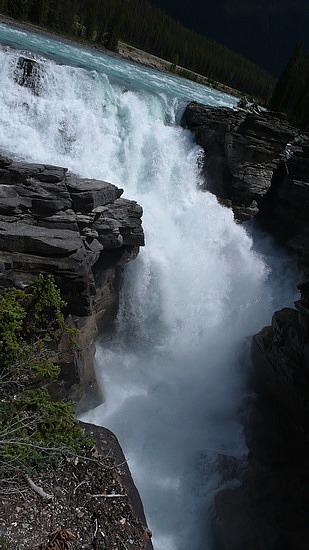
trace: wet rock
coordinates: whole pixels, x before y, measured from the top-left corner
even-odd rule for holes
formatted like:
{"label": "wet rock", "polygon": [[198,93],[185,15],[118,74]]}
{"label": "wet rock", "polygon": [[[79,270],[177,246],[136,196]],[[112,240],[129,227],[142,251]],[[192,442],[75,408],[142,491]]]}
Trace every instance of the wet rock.
{"label": "wet rock", "polygon": [[14,79],[20,86],[28,88],[36,95],[40,95],[40,90],[41,80],[43,72],[43,67],[41,63],[37,60],[33,58],[30,53],[30,56],[25,55],[18,58],[14,72]]}
{"label": "wet rock", "polygon": [[81,179],[70,175],[67,179],[67,186],[70,193],[75,211],[92,212],[97,206],[104,206],[113,202],[122,195],[123,190],[109,183],[100,181],[85,179]]}

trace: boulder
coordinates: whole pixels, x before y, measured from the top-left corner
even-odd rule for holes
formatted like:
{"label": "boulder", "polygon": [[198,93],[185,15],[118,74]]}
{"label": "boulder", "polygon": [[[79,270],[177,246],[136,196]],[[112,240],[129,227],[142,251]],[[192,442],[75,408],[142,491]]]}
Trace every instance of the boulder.
{"label": "boulder", "polygon": [[34,58],[32,53],[25,51],[18,59],[16,65],[14,69],[14,79],[20,86],[28,88],[36,95],[40,95],[41,91],[41,82],[44,77],[45,71],[44,63],[38,58]]}

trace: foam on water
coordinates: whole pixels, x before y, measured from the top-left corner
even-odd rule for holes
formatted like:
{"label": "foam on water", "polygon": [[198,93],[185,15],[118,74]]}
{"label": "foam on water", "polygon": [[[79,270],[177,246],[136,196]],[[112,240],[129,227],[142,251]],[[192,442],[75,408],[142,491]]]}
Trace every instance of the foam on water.
{"label": "foam on water", "polygon": [[[36,39],[35,49],[43,54],[57,48],[68,65],[44,60],[39,95],[17,85],[13,77],[19,52],[0,48],[0,145],[3,150],[31,161],[65,166],[83,176],[105,179],[123,187],[127,197],[137,200],[144,208],[143,224],[147,243],[136,260],[126,266],[116,333],[109,341],[100,341],[97,347],[98,379],[104,390],[106,402],[86,415],[85,420],[110,427],[120,439],[144,503],[156,550],[202,550],[210,548],[209,525],[211,497],[221,481],[215,465],[222,454],[245,460],[246,452],[238,412],[244,392],[246,378],[244,356],[246,338],[269,322],[273,310],[291,301],[295,275],[284,253],[273,253],[274,248],[271,244],[266,256],[254,250],[252,239],[243,227],[235,224],[231,212],[218,204],[214,196],[201,190],[200,164],[202,153],[189,132],[178,125],[185,93],[187,98],[212,103],[234,104],[234,100],[216,92],[183,83],[177,87],[177,81],[168,75],[122,63],[116,79],[115,73],[118,60],[109,60],[102,70],[103,57],[95,53],[77,54],[74,48],[39,37],[21,34],[23,47],[30,48]],[[21,38],[11,33],[11,41],[16,45]],[[90,70],[85,70],[88,58]]]}

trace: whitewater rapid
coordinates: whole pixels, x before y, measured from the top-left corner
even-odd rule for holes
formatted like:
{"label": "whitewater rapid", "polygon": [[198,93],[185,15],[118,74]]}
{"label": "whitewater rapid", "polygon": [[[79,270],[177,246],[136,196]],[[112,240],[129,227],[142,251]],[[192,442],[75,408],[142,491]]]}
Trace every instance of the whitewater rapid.
{"label": "whitewater rapid", "polygon": [[143,222],[146,244],[135,261],[125,268],[116,332],[111,338],[99,341],[97,347],[97,376],[105,396],[105,403],[85,415],[82,419],[111,428],[119,438],[143,501],[156,550],[206,550],[211,547],[210,524],[212,495],[222,482],[217,466],[223,456],[233,457],[244,463],[246,459],[246,447],[239,418],[239,411],[245,394],[250,336],[268,323],[274,310],[292,302],[295,277],[289,258],[274,249],[269,240],[259,234],[257,251],[248,230],[235,224],[231,211],[219,205],[214,196],[201,190],[202,180],[200,168],[203,155],[189,131],[179,125],[186,100],[197,100],[204,103],[233,106],[235,99],[179,79],[46,38],[12,30],[0,24],[0,40],[55,58],[43,61],[39,95],[17,85],[13,78],[19,52],[6,47],[0,48],[0,147],[3,152],[30,161],[65,166],[82,176],[106,180],[124,188],[126,197],[138,201],[144,208]]}

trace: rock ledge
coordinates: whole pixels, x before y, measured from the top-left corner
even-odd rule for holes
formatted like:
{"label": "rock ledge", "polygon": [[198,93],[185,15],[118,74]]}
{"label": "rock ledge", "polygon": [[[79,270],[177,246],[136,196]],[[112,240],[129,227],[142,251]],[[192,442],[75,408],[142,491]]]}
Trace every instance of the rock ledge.
{"label": "rock ledge", "polygon": [[68,354],[62,365],[62,384],[54,389],[58,398],[69,397],[78,400],[83,396],[87,396],[87,389],[95,388],[95,377],[93,365],[94,344],[99,325],[106,326],[114,316],[118,305],[118,291],[122,266],[138,255],[139,247],[144,245],[144,237],[141,223],[142,209],[136,202],[121,198],[123,191],[110,183],[80,178],[60,167],[13,161],[0,156],[0,290],[9,286],[24,288],[40,273],[53,274],[67,305],[66,313],[70,324],[78,328],[80,349],[74,356]]}

